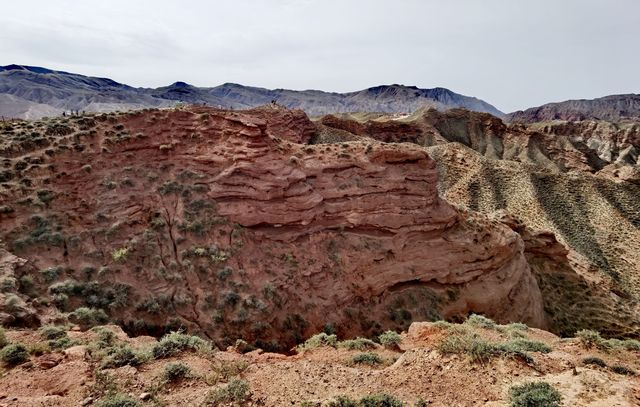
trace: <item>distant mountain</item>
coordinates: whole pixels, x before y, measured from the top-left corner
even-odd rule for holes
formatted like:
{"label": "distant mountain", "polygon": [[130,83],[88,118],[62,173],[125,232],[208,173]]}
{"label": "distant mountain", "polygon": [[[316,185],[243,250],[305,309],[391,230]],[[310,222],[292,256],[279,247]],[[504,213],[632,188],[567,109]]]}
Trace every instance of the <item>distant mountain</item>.
{"label": "distant mountain", "polygon": [[[273,90],[230,83],[210,88],[192,86],[184,82],[176,82],[168,86],[154,89],[136,88],[105,78],[98,78],[37,67],[18,65],[0,66],[0,115],[7,117],[32,118],[60,114],[64,110],[109,111],[149,107],[165,107],[180,103],[203,103],[238,109],[250,108],[276,100],[278,104],[291,108],[301,108],[312,116],[356,111],[392,113],[411,112],[424,107],[431,107],[441,110],[460,107],[475,111],[489,113],[502,118],[504,114],[493,106],[477,98],[461,95],[444,88],[425,89],[397,84],[378,86],[350,93],[334,93],[315,90],[298,91],[283,89]],[[15,105],[10,104],[12,100],[16,101]]]}
{"label": "distant mountain", "polygon": [[589,120],[603,120],[616,122],[626,119],[640,119],[640,95],[636,94],[626,94],[622,95],[612,95],[590,100],[570,100],[563,102],[546,104],[541,106],[511,113],[506,116],[506,121],[525,123],[558,120],[572,121]]}

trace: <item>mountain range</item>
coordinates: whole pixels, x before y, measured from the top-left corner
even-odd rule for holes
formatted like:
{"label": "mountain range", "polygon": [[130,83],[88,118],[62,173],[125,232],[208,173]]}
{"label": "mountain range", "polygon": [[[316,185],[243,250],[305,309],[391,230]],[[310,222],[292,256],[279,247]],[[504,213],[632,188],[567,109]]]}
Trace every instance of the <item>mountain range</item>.
{"label": "mountain range", "polygon": [[105,78],[98,78],[37,67],[18,65],[0,66],[0,116],[31,119],[60,114],[69,110],[82,110],[99,112],[151,107],[168,107],[180,103],[205,104],[237,109],[249,108],[275,101],[280,105],[290,108],[300,108],[312,116],[343,112],[370,111],[389,113],[408,113],[428,106],[440,110],[459,107],[470,110],[489,113],[499,117],[505,116],[502,112],[488,103],[477,98],[461,95],[444,88],[422,89],[414,86],[384,85],[347,93],[336,93],[313,90],[298,91],[283,89],[268,89],[227,83],[214,87],[198,87],[182,82],[176,82],[171,85],[154,89],[146,88],[136,88]]}

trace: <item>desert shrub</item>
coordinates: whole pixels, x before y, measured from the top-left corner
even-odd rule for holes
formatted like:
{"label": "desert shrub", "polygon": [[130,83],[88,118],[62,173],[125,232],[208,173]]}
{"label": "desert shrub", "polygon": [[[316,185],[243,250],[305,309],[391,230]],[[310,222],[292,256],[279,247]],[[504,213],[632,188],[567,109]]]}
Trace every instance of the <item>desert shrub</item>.
{"label": "desert shrub", "polygon": [[0,352],[0,359],[5,365],[10,366],[14,366],[26,362],[29,358],[29,353],[26,347],[23,344],[17,343],[6,345]]}
{"label": "desert shrub", "polygon": [[506,325],[506,328],[511,330],[522,331],[526,331],[529,329],[528,325],[527,325],[523,323],[513,323]]}
{"label": "desert shrub", "polygon": [[351,361],[356,364],[361,364],[376,365],[382,363],[382,359],[378,354],[371,352],[363,352],[365,353],[360,353],[352,357]]}
{"label": "desert shrub", "polygon": [[108,317],[104,310],[94,308],[82,307],[75,310],[69,314],[69,319],[73,322],[77,324],[83,329],[87,329],[97,325],[102,325],[108,322]]}
{"label": "desert shrub", "polygon": [[225,403],[235,402],[238,403],[248,400],[250,393],[250,387],[248,381],[241,379],[232,379],[227,385],[211,390],[207,395],[205,399],[205,405],[210,406],[216,406]]}
{"label": "desert shrub", "polygon": [[376,349],[376,343],[368,339],[364,338],[357,338],[355,339],[347,340],[338,342],[337,346],[351,350],[359,350]]}
{"label": "desert shrub", "polygon": [[485,363],[494,357],[505,357],[519,359],[530,364],[533,360],[522,348],[513,342],[499,343],[490,342],[473,335],[451,335],[442,340],[437,346],[438,351],[444,354],[467,354],[473,362],[481,363]]}
{"label": "desert shrub", "polygon": [[505,346],[510,349],[521,351],[528,351],[533,352],[548,353],[552,351],[552,348],[546,344],[542,342],[525,339],[516,339],[506,343]]}
{"label": "desert shrub", "polygon": [[101,327],[96,327],[92,329],[97,333],[97,338],[95,342],[96,347],[100,349],[106,348],[111,346],[115,343],[116,337],[114,332],[108,329]]}
{"label": "desert shrub", "polygon": [[142,362],[142,358],[132,349],[126,345],[114,347],[107,349],[107,355],[104,359],[101,365],[104,368],[115,368],[124,366],[128,365],[133,366],[139,366]]}
{"label": "desert shrub", "polygon": [[4,348],[9,342],[7,338],[6,339],[6,334],[4,329],[1,325],[0,328],[0,349]]}
{"label": "desert shrub", "polygon": [[364,407],[403,407],[404,403],[398,399],[393,396],[386,394],[378,394],[376,395],[370,395],[362,397],[359,402],[359,406]]}
{"label": "desert shrub", "polygon": [[400,344],[402,340],[401,336],[397,333],[393,331],[386,331],[379,336],[379,340],[382,345],[386,347],[396,347]]}
{"label": "desert shrub", "polygon": [[605,361],[600,358],[596,357],[587,357],[582,360],[582,364],[589,365],[594,365],[599,366],[605,368],[607,365]]}
{"label": "desert shrub", "polygon": [[509,389],[510,407],[560,407],[562,398],[559,392],[549,384],[545,382],[532,382],[513,386]]}
{"label": "desert shrub", "polygon": [[635,375],[636,373],[633,369],[626,367],[622,365],[614,365],[609,369],[615,373],[623,375]]}
{"label": "desert shrub", "polygon": [[40,342],[32,344],[28,348],[28,350],[31,355],[39,356],[51,352],[51,347],[46,343]]}
{"label": "desert shrub", "polygon": [[47,341],[48,346],[52,349],[65,349],[79,344],[80,342],[78,340],[74,340],[65,335],[65,336],[61,337],[57,339]]}
{"label": "desert shrub", "polygon": [[58,326],[48,325],[40,327],[39,332],[42,338],[46,340],[55,340],[67,336],[66,330],[64,327]]}
{"label": "desert shrub", "polygon": [[475,314],[471,314],[468,318],[465,323],[469,324],[473,326],[482,328],[491,329],[496,329],[497,325],[494,321],[481,315]]}
{"label": "desert shrub", "polygon": [[244,354],[252,351],[256,349],[256,347],[252,345],[241,339],[237,339],[235,343],[235,347],[237,351]]}
{"label": "desert shrub", "polygon": [[577,332],[576,336],[585,347],[590,348],[594,347],[594,346],[599,348],[606,347],[605,341],[601,336],[599,332],[592,330],[584,329]]}
{"label": "desert shrub", "polygon": [[112,251],[111,256],[112,254],[112,259],[117,262],[124,262],[127,258],[129,253],[129,249],[127,247],[123,247],[123,248],[116,249]]}
{"label": "desert shrub", "polygon": [[166,382],[175,382],[189,377],[191,373],[191,369],[188,365],[183,363],[178,362],[176,363],[168,363],[164,368],[162,376]]}
{"label": "desert shrub", "polygon": [[305,341],[304,344],[298,346],[298,350],[306,350],[316,348],[322,346],[328,346],[335,347],[337,344],[337,335],[327,335],[325,332],[314,335]]}
{"label": "desert shrub", "polygon": [[96,407],[140,407],[141,405],[138,401],[127,395],[123,394],[116,393],[114,394],[109,394],[98,403]]}
{"label": "desert shrub", "polygon": [[208,350],[208,345],[205,341],[198,337],[184,334],[180,332],[172,332],[166,335],[158,342],[153,346],[152,351],[153,357],[157,359],[166,358],[187,350],[197,351]]}
{"label": "desert shrub", "polygon": [[639,351],[640,353],[640,341],[632,339],[628,339],[628,340],[623,341],[622,345],[625,349],[633,351]]}
{"label": "desert shrub", "polygon": [[338,396],[337,398],[328,402],[327,407],[358,407],[358,405],[356,401],[346,396]]}

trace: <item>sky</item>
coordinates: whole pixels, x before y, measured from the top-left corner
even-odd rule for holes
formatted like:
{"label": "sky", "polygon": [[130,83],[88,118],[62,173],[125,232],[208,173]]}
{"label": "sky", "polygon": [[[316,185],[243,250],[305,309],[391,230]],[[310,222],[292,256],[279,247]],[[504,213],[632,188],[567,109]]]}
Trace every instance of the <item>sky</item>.
{"label": "sky", "polygon": [[270,88],[307,89],[346,92],[383,84],[415,85],[422,88],[443,87],[485,100],[505,112],[568,99],[601,97],[608,94],[640,93],[640,0],[261,0],[208,1],[126,0],[32,0],[28,1],[3,1],[0,10],[0,65],[17,64],[38,66],[112,79],[132,86],[160,87],[180,80],[198,86],[214,86],[227,82]]}

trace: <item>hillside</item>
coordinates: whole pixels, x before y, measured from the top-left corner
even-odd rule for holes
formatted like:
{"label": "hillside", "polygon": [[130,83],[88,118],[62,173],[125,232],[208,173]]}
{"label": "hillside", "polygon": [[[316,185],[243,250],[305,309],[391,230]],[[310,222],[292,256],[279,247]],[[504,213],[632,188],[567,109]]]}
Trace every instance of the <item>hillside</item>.
{"label": "hillside", "polygon": [[527,123],[557,120],[571,121],[594,120],[603,120],[616,122],[627,119],[640,119],[640,95],[636,94],[627,94],[625,95],[612,95],[590,100],[571,100],[555,103],[551,103],[517,112],[510,113],[504,118],[508,121],[516,123]]}
{"label": "hillside", "polygon": [[[167,107],[180,103],[202,104],[237,109],[247,109],[275,101],[281,106],[304,109],[309,115],[316,116],[330,113],[359,111],[376,111],[389,113],[410,112],[426,106],[442,109],[461,107],[502,116],[502,112],[480,99],[461,95],[444,88],[422,89],[415,87],[399,85],[378,86],[351,93],[333,93],[314,90],[297,91],[282,89],[271,90],[228,83],[215,87],[196,87],[183,82],[176,82],[168,86],[155,89],[134,88],[105,78],[98,78],[28,66],[11,65],[0,68],[0,97],[19,97],[23,105],[15,105],[10,109],[0,102],[0,116],[19,118],[38,118],[49,115],[58,115],[63,110],[75,110],[91,112],[105,112],[153,107]],[[50,109],[35,108],[30,105],[46,105]]]}
{"label": "hillside", "polygon": [[[532,231],[549,231],[570,249],[565,255],[570,258],[571,267],[560,266],[556,258],[553,270],[535,264],[540,256],[534,255],[535,247],[528,248],[529,258],[545,299],[545,309],[556,332],[568,334],[597,320],[598,329],[617,335],[638,334],[640,327],[640,283],[638,271],[640,267],[640,207],[636,198],[640,193],[637,153],[640,143],[637,124],[631,123],[620,125],[603,122],[558,122],[528,125],[507,125],[489,115],[461,110],[452,110],[444,113],[431,110],[400,118],[382,116],[361,118],[357,115],[327,116],[318,120],[319,130],[314,143],[335,143],[345,140],[365,141],[371,138],[388,142],[409,142],[427,147],[428,154],[438,162],[440,194],[448,201],[490,215],[503,210]],[[570,309],[584,311],[570,316],[563,314]]]}
{"label": "hillside", "polygon": [[365,338],[343,339],[331,334],[317,334],[298,346],[294,355],[268,353],[252,349],[241,342],[220,352],[200,338],[174,333],[159,340],[149,337],[129,337],[116,326],[97,327],[82,333],[77,327],[47,326],[38,331],[10,330],[6,335],[11,352],[10,363],[4,362],[0,379],[0,403],[6,406],[122,406],[135,407],[164,405],[187,406],[278,406],[289,405],[308,407],[373,406],[410,407],[439,406],[535,406],[546,400],[546,406],[636,406],[640,398],[640,378],[635,374],[640,368],[640,341],[606,341],[593,332],[582,331],[578,338],[561,339],[549,333],[519,324],[499,325],[481,316],[472,316],[462,324],[436,323],[413,323],[404,334],[386,333],[373,341]]}

